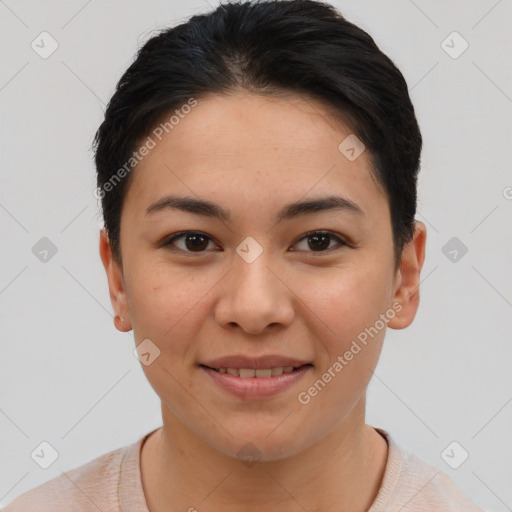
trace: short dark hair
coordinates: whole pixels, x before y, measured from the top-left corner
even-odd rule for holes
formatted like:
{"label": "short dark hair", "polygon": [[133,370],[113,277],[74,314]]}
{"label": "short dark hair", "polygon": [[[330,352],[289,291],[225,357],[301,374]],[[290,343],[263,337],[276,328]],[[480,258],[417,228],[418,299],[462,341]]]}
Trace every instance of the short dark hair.
{"label": "short dark hair", "polygon": [[386,193],[391,214],[395,259],[395,264],[399,265],[404,244],[413,238],[417,198],[417,185],[422,139],[404,77],[389,57],[382,52],[369,34],[344,18],[332,5],[314,0],[267,0],[222,3],[212,12],[193,16],[187,21],[172,28],[166,28],[148,40],[138,52],[136,58],[120,79],[105,112],[105,118],[94,137],[95,163],[105,225],[115,259],[121,264],[120,225],[123,201],[133,173],[125,168],[128,161],[135,168],[134,152],[162,118],[181,106],[211,93],[224,94],[239,90],[277,96],[294,92],[320,101],[362,141],[370,153],[372,176]]}

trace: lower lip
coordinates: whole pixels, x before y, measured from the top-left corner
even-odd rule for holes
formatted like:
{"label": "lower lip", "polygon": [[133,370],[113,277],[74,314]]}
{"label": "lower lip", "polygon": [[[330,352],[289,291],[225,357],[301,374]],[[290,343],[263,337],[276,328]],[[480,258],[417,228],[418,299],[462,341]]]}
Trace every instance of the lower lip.
{"label": "lower lip", "polygon": [[282,392],[296,384],[312,367],[311,365],[304,365],[289,373],[284,373],[278,376],[268,377],[255,377],[243,378],[225,373],[221,373],[204,366],[198,366],[203,371],[217,384],[225,390],[243,399],[262,399],[274,396]]}

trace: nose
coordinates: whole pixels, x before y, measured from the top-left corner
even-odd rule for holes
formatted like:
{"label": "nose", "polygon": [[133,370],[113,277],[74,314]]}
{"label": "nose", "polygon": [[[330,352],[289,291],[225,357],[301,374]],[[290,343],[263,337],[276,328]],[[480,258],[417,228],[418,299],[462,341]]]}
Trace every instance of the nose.
{"label": "nose", "polygon": [[285,276],[277,270],[270,267],[271,262],[264,256],[264,252],[254,261],[249,263],[239,256],[235,257],[233,267],[223,280],[219,291],[220,297],[217,303],[215,313],[216,321],[224,328],[241,328],[246,334],[261,335],[266,328],[284,327],[290,325],[295,315],[293,300],[294,295],[287,285]]}

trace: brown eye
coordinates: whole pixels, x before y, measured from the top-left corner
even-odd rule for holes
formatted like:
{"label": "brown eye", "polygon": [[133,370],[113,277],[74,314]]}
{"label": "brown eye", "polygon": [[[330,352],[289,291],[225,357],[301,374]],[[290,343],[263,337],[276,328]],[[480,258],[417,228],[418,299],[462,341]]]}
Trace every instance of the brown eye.
{"label": "brown eye", "polygon": [[330,232],[318,231],[308,233],[303,237],[299,240],[299,244],[304,239],[307,243],[307,248],[312,250],[304,249],[298,249],[301,250],[305,250],[308,252],[326,252],[327,250],[332,248],[331,243],[333,240],[337,241],[338,245],[347,245],[342,239]]}
{"label": "brown eye", "polygon": [[[197,232],[184,232],[173,236],[167,240],[164,244],[164,246],[170,246],[174,245],[180,250],[187,252],[203,252],[208,247],[208,243],[212,242],[211,238],[204,234]],[[176,243],[178,240],[182,242],[179,247]]]}

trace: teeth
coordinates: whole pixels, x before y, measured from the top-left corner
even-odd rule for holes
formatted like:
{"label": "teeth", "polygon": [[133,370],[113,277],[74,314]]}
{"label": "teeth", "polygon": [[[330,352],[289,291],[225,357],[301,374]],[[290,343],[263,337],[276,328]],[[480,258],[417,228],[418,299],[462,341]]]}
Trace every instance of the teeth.
{"label": "teeth", "polygon": [[226,373],[234,376],[238,376],[242,378],[267,378],[280,375],[284,373],[290,373],[296,368],[292,366],[288,366],[286,367],[278,367],[262,369],[230,368],[214,368],[214,370],[220,372],[218,373],[226,374]]}
{"label": "teeth", "polygon": [[271,377],[272,373],[272,370],[270,369],[256,369],[255,372],[255,376],[258,377]]}

